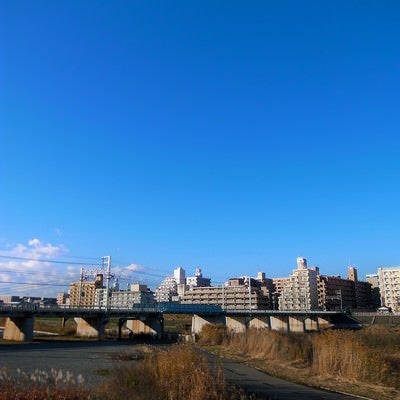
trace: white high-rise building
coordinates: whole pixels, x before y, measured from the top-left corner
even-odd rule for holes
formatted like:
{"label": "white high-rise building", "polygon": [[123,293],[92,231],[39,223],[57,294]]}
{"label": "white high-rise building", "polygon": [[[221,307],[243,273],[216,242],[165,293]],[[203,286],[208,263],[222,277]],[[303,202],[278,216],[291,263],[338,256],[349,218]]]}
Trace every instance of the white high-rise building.
{"label": "white high-rise building", "polygon": [[195,276],[189,277],[186,278],[186,284],[190,287],[207,287],[211,286],[211,280],[212,279],[203,277],[202,272],[200,268],[196,268],[195,272]]}
{"label": "white high-rise building", "polygon": [[317,270],[316,268],[307,268],[307,259],[299,257],[297,261],[298,268],[292,272],[291,276],[283,281],[283,287],[279,299],[279,310],[314,310],[318,308]]}
{"label": "white high-rise building", "polygon": [[378,268],[378,280],[382,306],[390,308],[395,312],[400,312],[400,266],[395,267],[384,267]]}
{"label": "white high-rise building", "polygon": [[185,270],[180,267],[179,267],[174,270],[174,278],[176,282],[178,285],[186,283]]}
{"label": "white high-rise building", "polygon": [[184,290],[186,282],[185,271],[180,266],[174,270],[173,276],[166,277],[160,285],[155,291],[155,298],[157,302],[162,302],[179,301],[179,293],[177,292],[182,292],[182,287]]}

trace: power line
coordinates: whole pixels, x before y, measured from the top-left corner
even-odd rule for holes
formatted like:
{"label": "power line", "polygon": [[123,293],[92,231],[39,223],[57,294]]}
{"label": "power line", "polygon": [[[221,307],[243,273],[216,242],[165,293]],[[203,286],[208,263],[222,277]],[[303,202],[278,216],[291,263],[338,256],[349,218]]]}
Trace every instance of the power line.
{"label": "power line", "polygon": [[93,263],[73,262],[61,260],[53,260],[47,259],[49,260],[24,257],[11,256],[0,254],[0,258],[16,260],[25,261],[33,261],[47,263],[67,264],[70,265],[91,265],[96,264],[100,265],[100,263]]}
{"label": "power line", "polygon": [[66,284],[48,283],[43,283],[37,282],[39,283],[31,282],[25,282],[7,281],[0,281],[0,284],[12,284],[19,285],[38,286],[59,286],[63,287],[70,286],[70,284]]}

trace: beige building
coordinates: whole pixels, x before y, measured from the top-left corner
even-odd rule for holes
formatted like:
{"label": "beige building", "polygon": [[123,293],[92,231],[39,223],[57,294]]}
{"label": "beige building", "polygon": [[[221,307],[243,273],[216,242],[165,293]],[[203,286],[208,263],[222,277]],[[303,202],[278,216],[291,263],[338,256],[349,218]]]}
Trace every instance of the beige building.
{"label": "beige building", "polygon": [[261,288],[255,285],[249,288],[248,285],[244,284],[243,278],[237,278],[229,281],[228,285],[209,287],[192,287],[190,290],[186,291],[181,300],[181,303],[192,304],[204,304],[219,305],[225,309],[238,309],[242,310],[259,309],[268,309],[270,303],[269,298]]}
{"label": "beige building", "polygon": [[70,285],[69,294],[69,302],[70,306],[74,307],[94,307],[96,304],[96,289],[104,288],[103,283],[103,274],[98,274],[94,281],[86,281],[74,282]]}
{"label": "beige building", "polygon": [[68,293],[65,293],[61,292],[63,293],[58,293],[57,298],[57,305],[64,305],[69,304],[69,297]]}
{"label": "beige building", "polygon": [[[155,304],[154,295],[146,285],[140,284],[130,284],[130,290],[111,290],[110,292],[109,307],[113,309],[122,309],[131,308],[137,305],[152,307]],[[96,298],[95,303],[100,307],[106,307],[106,293],[107,289],[97,289],[96,292]]]}
{"label": "beige building", "polygon": [[318,305],[321,310],[344,310],[350,308],[355,308],[356,306],[355,286],[353,281],[339,277],[341,276],[332,276],[320,275],[317,276],[318,290]]}
{"label": "beige building", "polygon": [[366,280],[371,286],[371,302],[373,307],[378,309],[381,305],[381,301],[379,285],[378,274],[369,274],[367,275],[366,276]]}
{"label": "beige building", "polygon": [[396,267],[384,267],[378,268],[378,279],[381,298],[381,305],[390,308],[395,312],[400,312],[400,266]]}
{"label": "beige building", "polygon": [[283,286],[278,300],[279,302],[279,310],[314,310],[318,309],[318,301],[317,278],[318,268],[307,268],[307,259],[300,257],[297,260],[298,269],[294,270],[287,280],[283,281]]}

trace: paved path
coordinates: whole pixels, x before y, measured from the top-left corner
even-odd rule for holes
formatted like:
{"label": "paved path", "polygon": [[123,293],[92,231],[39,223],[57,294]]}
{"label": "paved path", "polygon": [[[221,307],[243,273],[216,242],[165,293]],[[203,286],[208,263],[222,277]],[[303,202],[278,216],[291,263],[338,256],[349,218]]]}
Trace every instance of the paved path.
{"label": "paved path", "polygon": [[268,375],[244,364],[224,359],[222,359],[226,380],[243,388],[249,393],[254,393],[257,399],[280,400],[346,400],[355,399],[355,397],[316,389],[293,383],[277,378]]}
{"label": "paved path", "polygon": [[[15,374],[18,368],[26,372],[32,372],[37,369],[48,372],[51,368],[60,369],[64,372],[69,371],[76,377],[81,373],[87,385],[95,385],[102,382],[107,373],[118,365],[126,365],[137,361],[118,361],[116,354],[135,355],[135,344],[127,341],[95,341],[91,342],[85,341],[78,342],[70,341],[46,341],[40,342],[13,344],[0,344],[0,369],[6,368],[11,374]],[[221,359],[214,355],[210,355],[211,362],[218,364],[222,361],[227,382],[243,387],[249,393],[255,393],[257,399],[274,400],[349,400],[355,397],[323,391],[288,382],[284,380],[272,377],[246,365],[225,359]]]}

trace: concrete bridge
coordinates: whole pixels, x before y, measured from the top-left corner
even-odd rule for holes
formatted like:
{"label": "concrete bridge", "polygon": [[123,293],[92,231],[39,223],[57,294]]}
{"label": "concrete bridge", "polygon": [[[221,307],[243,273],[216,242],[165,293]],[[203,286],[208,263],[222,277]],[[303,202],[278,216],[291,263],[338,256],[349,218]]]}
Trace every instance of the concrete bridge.
{"label": "concrete bridge", "polygon": [[194,304],[159,303],[147,307],[138,306],[128,309],[106,309],[98,307],[83,308],[79,307],[40,307],[31,304],[15,305],[0,305],[0,317],[6,318],[3,339],[17,341],[31,341],[33,337],[34,318],[39,317],[68,319],[73,318],[77,325],[76,336],[98,338],[104,334],[104,328],[110,318],[118,318],[119,337],[121,337],[122,326],[126,323],[128,329],[137,334],[141,333],[150,334],[160,338],[163,334],[164,320],[163,315],[168,314],[181,314],[192,315],[192,334],[198,334],[205,324],[222,324],[232,331],[240,332],[250,328],[279,330],[297,332],[317,331],[321,329],[330,328],[356,329],[361,327],[360,323],[343,313],[334,311],[287,311],[265,310],[224,309],[219,306]]}

